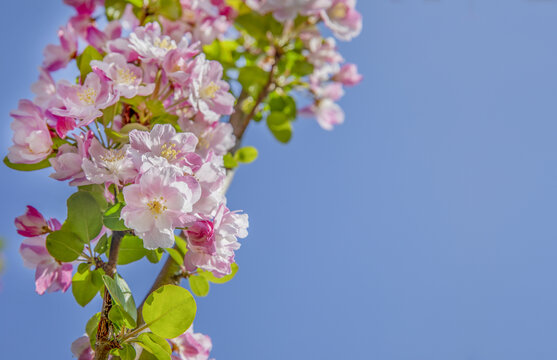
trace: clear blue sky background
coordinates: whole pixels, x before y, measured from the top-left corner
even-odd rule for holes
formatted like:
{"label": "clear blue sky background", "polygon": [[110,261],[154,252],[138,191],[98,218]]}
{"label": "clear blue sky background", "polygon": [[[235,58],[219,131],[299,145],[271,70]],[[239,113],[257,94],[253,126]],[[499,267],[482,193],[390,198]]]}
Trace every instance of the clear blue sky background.
{"label": "clear blue sky background", "polygon": [[[557,359],[557,105],[557,1],[438,0],[418,1],[361,0],[358,7],[364,16],[364,32],[355,42],[339,44],[346,58],[357,63],[366,79],[359,87],[349,90],[341,103],[346,112],[346,123],[332,132],[322,131],[312,120],[300,119],[295,125],[295,138],[287,147],[277,144],[262,125],[250,128],[245,143],[260,148],[260,160],[240,170],[228,196],[230,208],[247,210],[251,221],[250,234],[237,256],[241,271],[232,283],[213,287],[208,298],[200,299],[196,330],[209,334],[214,342],[213,356],[218,359],[265,359],[490,360]],[[24,211],[25,204],[32,204],[49,215],[63,219],[69,186],[46,178],[48,172],[18,173],[1,167],[2,198],[0,228],[7,240],[7,266],[0,295],[0,358],[70,359],[69,343],[83,333],[85,321],[101,307],[98,300],[81,310],[70,294],[35,295],[32,271],[24,268],[17,252],[20,240],[13,229],[12,219]],[[3,4],[0,108],[2,113],[1,150],[5,154],[11,135],[8,114],[19,98],[30,96],[29,87],[35,80],[43,46],[55,40],[55,31],[72,12],[59,1],[17,0]],[[122,270],[140,300],[157,272],[155,265],[143,264]]]}

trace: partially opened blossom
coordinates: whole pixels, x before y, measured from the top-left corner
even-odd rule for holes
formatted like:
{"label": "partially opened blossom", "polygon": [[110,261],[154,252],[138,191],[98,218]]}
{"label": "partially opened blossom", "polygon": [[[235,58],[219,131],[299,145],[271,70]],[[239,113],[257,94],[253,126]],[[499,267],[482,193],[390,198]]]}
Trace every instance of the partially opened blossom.
{"label": "partially opened blossom", "polygon": [[189,48],[189,41],[185,38],[180,40],[178,43],[167,35],[162,35],[160,25],[156,23],[150,23],[142,27],[138,27],[130,35],[129,40],[130,48],[136,52],[142,60],[149,62],[150,61],[162,61],[167,53],[171,50],[178,48]]}
{"label": "partially opened blossom", "polygon": [[138,183],[127,186],[123,189],[123,193],[126,205],[121,212],[121,217],[124,221],[126,226],[134,230],[136,235],[143,239],[145,249],[167,248],[174,244],[174,229],[184,225],[184,218],[192,209],[192,192],[186,183],[177,181],[175,172],[168,168],[159,169],[153,168],[142,174]]}
{"label": "partially opened blossom", "polygon": [[59,221],[53,218],[47,221],[41,213],[35,208],[31,206],[27,206],[27,209],[25,213],[15,219],[15,225],[17,229],[18,234],[27,237],[32,237],[48,233],[48,232],[53,231],[61,227]]}
{"label": "partially opened blossom", "polygon": [[92,25],[89,25],[86,30],[85,38],[88,43],[99,51],[104,51],[106,44],[111,40],[117,39],[121,37],[122,29],[122,25],[117,21],[109,22],[104,31],[99,30],[98,28]]}
{"label": "partially opened blossom", "polygon": [[209,355],[212,349],[212,342],[210,337],[201,333],[194,333],[192,325],[185,333],[175,338],[170,340],[172,347],[173,354],[172,355],[172,360],[209,360]]}
{"label": "partially opened blossom", "polygon": [[333,0],[333,4],[327,9],[321,11],[321,15],[325,23],[333,32],[337,38],[348,41],[360,34],[362,27],[362,16],[355,8],[356,4],[356,0]]}
{"label": "partially opened blossom", "polygon": [[289,20],[294,20],[298,14],[305,15],[310,15],[331,6],[332,0],[247,0],[246,3],[253,9],[261,13],[265,13],[272,12],[273,16],[279,21],[283,22]]}
{"label": "partially opened blossom", "polygon": [[10,114],[14,120],[10,126],[14,133],[12,139],[14,145],[9,148],[8,159],[13,163],[19,163],[30,164],[39,162],[47,158],[52,151],[53,143],[46,122],[45,116],[41,108],[28,100],[20,100],[18,109],[11,112]]}
{"label": "partially opened blossom", "polygon": [[189,101],[196,110],[203,114],[204,118],[210,122],[217,121],[221,115],[228,115],[232,113],[234,104],[234,97],[228,92],[229,88],[229,84],[222,80],[223,70],[222,65],[215,61],[206,61],[204,54],[200,54],[196,59],[195,65],[192,71]]}
{"label": "partially opened blossom", "polygon": [[194,270],[200,268],[207,271],[211,271],[216,277],[221,277],[231,273],[231,265],[234,261],[234,251],[240,248],[240,244],[236,238],[243,238],[247,236],[248,218],[247,214],[239,214],[236,212],[230,212],[226,206],[222,203],[213,219],[205,218],[199,220],[189,227],[186,232],[188,251],[185,256],[185,263],[187,270]]}
{"label": "partially opened blossom", "polygon": [[75,9],[78,13],[79,14],[91,15],[94,11],[97,5],[98,4],[102,4],[102,0],[64,0],[64,3],[75,8]]}
{"label": "partially opened blossom", "polygon": [[56,91],[56,86],[51,74],[42,68],[39,68],[39,77],[38,81],[31,85],[31,90],[36,96],[33,102],[44,109],[45,108],[53,106],[53,103],[59,103],[61,100],[57,98]]}
{"label": "partially opened blossom", "polygon": [[345,86],[353,86],[358,84],[362,80],[363,76],[358,73],[357,65],[349,63],[342,66],[338,73],[333,76],[332,80],[342,83]]}
{"label": "partially opened blossom", "polygon": [[83,85],[73,85],[67,81],[63,80],[58,84],[57,90],[59,95],[63,100],[65,108],[55,109],[51,109],[52,113],[60,116],[73,117],[80,120],[79,126],[86,126],[102,115],[102,110],[114,104],[118,99],[117,93],[114,90],[112,83],[93,72],[87,75]]}
{"label": "partially opened blossom", "polygon": [[330,99],[324,99],[317,101],[317,103],[305,108],[300,110],[300,114],[311,117],[315,117],[318,123],[323,129],[328,130],[332,130],[335,125],[338,125],[344,122],[344,113],[340,106]]}
{"label": "partially opened blossom", "polygon": [[116,53],[110,53],[101,61],[92,61],[91,65],[93,69],[97,74],[106,76],[107,78],[111,80],[115,91],[121,96],[127,98],[132,98],[137,95],[144,96],[151,94],[155,86],[154,84],[143,85],[143,73],[142,69],[132,64],[129,64],[123,55]]}
{"label": "partially opened blossom", "polygon": [[91,343],[89,337],[86,335],[84,335],[74,341],[71,345],[71,351],[73,356],[79,360],[94,360],[94,352],[91,348]]}
{"label": "partially opened blossom", "polygon": [[136,177],[138,173],[131,158],[127,152],[129,145],[125,145],[119,149],[107,149],[103,147],[97,139],[93,139],[89,149],[89,153],[91,160],[84,158],[81,165],[86,177],[91,183],[98,184],[115,184],[122,185],[132,181]]}
{"label": "partially opened blossom", "polygon": [[231,124],[223,122],[214,122],[209,124],[203,121],[192,121],[188,119],[181,118],[179,120],[179,124],[182,130],[194,133],[198,139],[198,143],[195,151],[204,158],[206,158],[211,150],[215,156],[224,156],[235,144],[235,137],[233,133],[233,128]]}
{"label": "partially opened blossom", "polygon": [[55,71],[65,67],[76,55],[77,51],[77,36],[72,26],[69,24],[65,27],[61,27],[58,31],[58,36],[60,41],[60,45],[54,45],[52,44],[47,46],[44,51],[44,60],[42,66],[44,68],[48,71]]}
{"label": "partially opened blossom", "polygon": [[192,61],[193,57],[199,53],[196,44],[195,44],[190,47],[183,49],[182,48],[169,51],[166,55],[162,64],[164,70],[167,77],[171,80],[177,83],[178,86],[185,86],[190,78],[194,62]]}
{"label": "partially opened blossom", "polygon": [[63,144],[58,150],[57,156],[54,158],[50,158],[49,160],[55,172],[49,175],[52,178],[62,181],[71,179],[70,185],[78,185],[76,186],[90,184],[85,175],[82,169],[83,158],[84,159],[88,158],[91,144],[94,137],[93,133],[90,131],[85,134],[76,136],[77,147],[69,144]]}

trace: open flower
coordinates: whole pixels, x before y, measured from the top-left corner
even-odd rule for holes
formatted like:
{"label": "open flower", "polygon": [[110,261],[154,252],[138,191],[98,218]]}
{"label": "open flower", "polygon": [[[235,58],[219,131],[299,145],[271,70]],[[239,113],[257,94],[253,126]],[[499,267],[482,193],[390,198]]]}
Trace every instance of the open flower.
{"label": "open flower", "polygon": [[212,348],[212,342],[210,337],[201,333],[194,333],[192,325],[185,333],[173,339],[169,340],[172,346],[173,355],[172,356],[172,360],[208,360],[210,352]]}
{"label": "open flower", "polygon": [[174,243],[174,229],[185,224],[183,219],[192,209],[192,200],[193,194],[185,182],[177,181],[175,172],[170,168],[152,168],[140,176],[139,183],[127,186],[122,190],[126,204],[121,213],[121,217],[124,221],[126,226],[134,230],[137,235],[143,239],[144,247],[148,249],[164,248],[171,247]]}
{"label": "open flower", "polygon": [[356,0],[333,0],[333,4],[327,9],[321,11],[321,15],[325,23],[333,32],[337,38],[348,41],[360,34],[362,27],[362,16],[355,8],[356,4]]}
{"label": "open flower", "polygon": [[89,149],[89,153],[91,160],[83,157],[82,168],[86,177],[91,183],[98,184],[117,184],[122,185],[132,181],[137,176],[137,172],[132,161],[127,152],[128,145],[124,145],[121,149],[107,149],[102,146],[95,137]]}
{"label": "open flower", "polygon": [[330,6],[333,0],[247,0],[246,3],[253,9],[263,14],[270,12],[272,12],[276,20],[283,22],[289,20],[294,20],[298,14],[307,15],[317,12]]}
{"label": "open flower", "polygon": [[60,41],[60,45],[55,45],[51,44],[46,46],[44,50],[44,60],[42,66],[44,68],[48,71],[55,71],[60,69],[66,67],[69,62],[76,56],[78,44],[77,34],[73,28],[69,23],[66,27],[61,27],[58,31],[58,36]]}
{"label": "open flower", "polygon": [[143,73],[142,69],[132,64],[129,64],[123,55],[116,53],[110,53],[101,61],[91,61],[91,66],[98,75],[100,71],[105,76],[112,81],[115,91],[120,95],[126,98],[132,98],[137,95],[144,96],[152,94],[155,84],[142,85],[143,79]]}

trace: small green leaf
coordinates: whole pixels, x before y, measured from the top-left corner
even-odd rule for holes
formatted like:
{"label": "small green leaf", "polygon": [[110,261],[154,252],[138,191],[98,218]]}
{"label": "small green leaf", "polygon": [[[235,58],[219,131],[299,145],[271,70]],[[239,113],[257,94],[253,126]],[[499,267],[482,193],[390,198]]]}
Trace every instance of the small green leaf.
{"label": "small green leaf", "polygon": [[305,59],[303,60],[299,60],[294,63],[291,70],[291,73],[296,76],[301,77],[309,75],[313,73],[314,71],[314,65],[310,63],[306,60]]}
{"label": "small green leaf", "polygon": [[237,161],[230,153],[228,153],[223,156],[224,166],[225,168],[229,169],[233,169],[237,167],[238,166],[238,162]]}
{"label": "small green leaf", "polygon": [[86,325],[85,331],[89,338],[94,348],[94,345],[98,328],[98,326],[100,319],[100,312],[98,312],[89,319]]}
{"label": "small green leaf", "polygon": [[91,46],[87,46],[80,55],[76,58],[77,65],[80,71],[82,84],[86,77],[92,70],[90,63],[93,60],[102,60],[103,56],[95,48]]}
{"label": "small green leaf", "polygon": [[233,279],[236,274],[238,270],[238,266],[236,263],[232,263],[231,266],[231,274],[218,278],[214,276],[211,272],[207,271],[200,271],[200,276],[206,278],[209,282],[219,284],[223,284]]}
{"label": "small green leaf", "polygon": [[34,164],[24,164],[14,163],[10,162],[7,156],[6,156],[3,161],[5,165],[12,169],[20,171],[31,171],[38,170],[50,167],[51,165],[49,159],[54,156],[50,156],[46,159]]}
{"label": "small green leaf", "polygon": [[137,325],[131,318],[124,310],[119,304],[115,303],[112,306],[109,312],[109,319],[120,328],[124,327],[129,328],[133,328]]}
{"label": "small green leaf", "polygon": [[165,251],[159,248],[160,249],[152,250],[147,250],[146,254],[146,258],[152,263],[158,263],[161,259]]}
{"label": "small green leaf", "polygon": [[145,302],[142,313],[145,321],[153,333],[166,338],[173,338],[178,336],[185,332],[192,324],[196,313],[196,304],[194,299],[190,292],[183,288],[173,285],[164,285],[149,295]]}
{"label": "small green leaf", "polygon": [[288,143],[292,136],[292,127],[285,114],[274,112],[267,117],[267,124],[269,129],[274,136],[277,140],[283,143]]}
{"label": "small green leaf", "polygon": [[125,344],[119,349],[115,349],[114,354],[114,355],[119,356],[121,360],[134,360],[136,356],[136,352],[134,348],[131,344]]}
{"label": "small green leaf", "polygon": [[167,248],[166,250],[169,254],[169,255],[178,265],[182,266],[184,262],[184,257],[182,256],[178,250],[171,248]]}
{"label": "small green leaf", "polygon": [[242,163],[250,163],[254,161],[255,161],[258,156],[258,152],[256,148],[252,146],[247,146],[239,149],[234,155],[234,159]]}
{"label": "small green leaf", "polygon": [[120,265],[125,265],[134,262],[143,258],[147,254],[147,250],[143,246],[143,242],[138,236],[127,234],[122,238],[119,250],[117,264]]}
{"label": "small green leaf", "polygon": [[203,297],[207,296],[209,292],[210,286],[209,282],[208,281],[205,277],[199,276],[190,276],[188,279],[190,287],[193,293],[198,296]]}
{"label": "small green leaf", "polygon": [[176,247],[180,252],[182,256],[186,256],[185,255],[188,250],[187,247],[187,243],[185,239],[180,236],[175,235],[175,243]]}
{"label": "small green leaf", "polygon": [[179,0],[160,0],[160,5],[159,14],[171,20],[175,21],[181,18],[182,14],[182,7]]}
{"label": "small green leaf", "polygon": [[119,143],[127,143],[129,140],[129,136],[127,135],[119,134],[121,133],[115,131],[110,128],[105,128],[105,134],[112,140]]}
{"label": "small green leaf", "polygon": [[102,217],[102,213],[97,201],[89,192],[79,191],[69,197],[67,201],[68,214],[67,217],[66,224],[69,228],[71,230],[79,236],[84,243],[95,238],[100,232],[103,226]]}
{"label": "small green leaf", "polygon": [[98,254],[102,254],[106,252],[107,251],[109,247],[109,243],[108,238],[106,234],[104,234],[99,240],[96,245],[94,249],[94,252]]}
{"label": "small green leaf", "polygon": [[84,248],[84,244],[75,233],[63,230],[59,230],[50,233],[47,237],[46,242],[46,247],[49,253],[57,260],[63,262],[71,262],[77,259],[81,254]]}
{"label": "small green leaf", "polygon": [[131,4],[136,7],[143,7],[144,3],[143,0],[124,0],[127,2]]}
{"label": "small green leaf", "polygon": [[145,350],[154,355],[156,359],[161,360],[170,360],[172,351],[170,346],[168,342],[163,338],[153,333],[141,333],[135,341],[139,343]]}
{"label": "small green leaf", "polygon": [[104,214],[103,222],[106,227],[112,230],[117,231],[124,231],[129,230],[125,225],[123,220],[120,218],[121,210],[126,205],[120,202],[108,209]]}
{"label": "small green leaf", "polygon": [[239,72],[238,80],[244,89],[251,95],[255,98],[258,96],[267,82],[270,75],[265,71],[257,66],[247,66],[240,69]]}
{"label": "small green leaf", "polygon": [[[76,300],[79,305],[84,306],[88,304],[96,295],[102,287],[103,282],[101,277],[104,272],[100,269],[94,270],[92,271],[86,267],[85,271],[81,271],[84,269],[79,269],[74,275],[72,279],[72,292]],[[101,279],[99,284],[98,279]]]}
{"label": "small green leaf", "polygon": [[105,285],[113,299],[116,303],[120,305],[125,312],[124,314],[128,315],[126,320],[132,325],[131,328],[135,327],[136,322],[137,318],[137,312],[134,300],[131,291],[128,286],[124,279],[117,274],[115,274],[114,279],[106,275],[103,275],[103,280]]}
{"label": "small green leaf", "polygon": [[99,205],[101,212],[106,210],[108,207],[108,203],[104,195],[105,189],[103,185],[97,184],[92,184],[88,185],[78,186],[79,191],[87,192],[88,193],[93,196]]}

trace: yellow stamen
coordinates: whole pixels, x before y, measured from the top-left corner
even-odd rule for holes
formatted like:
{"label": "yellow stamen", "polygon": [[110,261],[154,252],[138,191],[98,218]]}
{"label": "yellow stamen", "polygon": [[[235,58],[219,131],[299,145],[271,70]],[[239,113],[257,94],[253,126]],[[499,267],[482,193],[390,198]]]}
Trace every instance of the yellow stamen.
{"label": "yellow stamen", "polygon": [[93,105],[95,102],[97,96],[97,92],[92,88],[86,88],[78,91],[77,95],[78,95],[79,100],[87,105]]}
{"label": "yellow stamen", "polygon": [[208,85],[201,90],[201,97],[204,98],[211,98],[211,99],[215,97],[215,93],[221,88],[218,85],[211,81]]}
{"label": "yellow stamen", "polygon": [[117,72],[118,76],[118,82],[124,84],[132,85],[137,79],[137,78],[133,72],[126,68],[118,68]]}
{"label": "yellow stamen", "polygon": [[170,40],[166,37],[165,36],[162,40],[158,39],[155,40],[154,43],[155,46],[162,49],[171,50],[176,48],[176,44]]}
{"label": "yellow stamen", "polygon": [[174,148],[176,148],[176,144],[166,144],[166,143],[162,145],[161,150],[161,156],[165,158],[170,161],[171,161],[177,158],[178,154],[178,151]]}
{"label": "yellow stamen", "polygon": [[166,201],[162,196],[157,199],[155,199],[147,203],[147,205],[152,214],[155,215],[155,218],[157,217],[156,215],[161,215],[164,211],[168,209],[164,204]]}
{"label": "yellow stamen", "polygon": [[342,3],[337,3],[333,8],[329,10],[329,16],[334,19],[342,19],[346,17],[348,10],[348,6]]}

